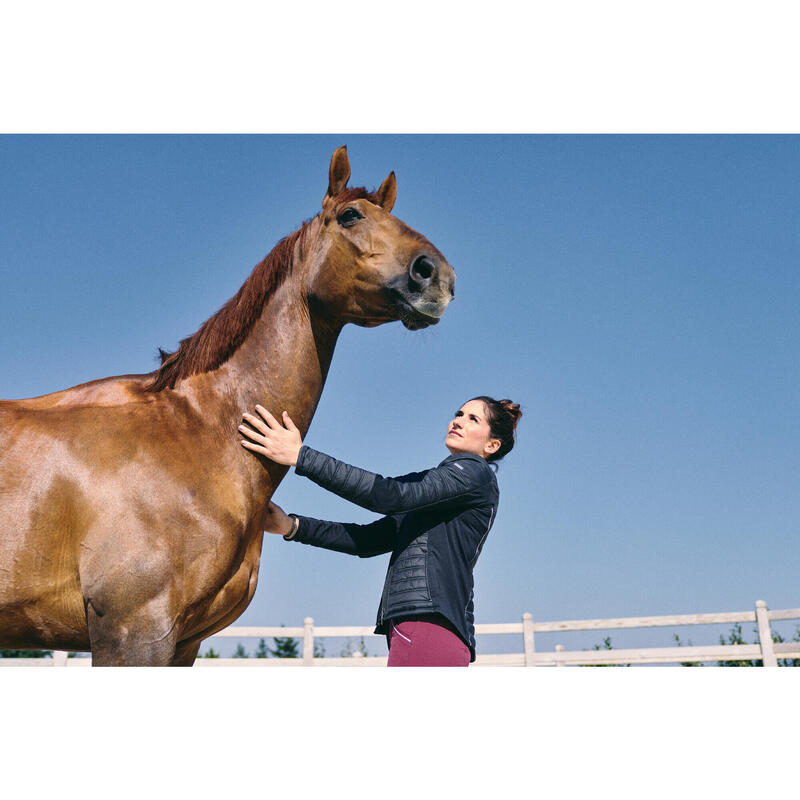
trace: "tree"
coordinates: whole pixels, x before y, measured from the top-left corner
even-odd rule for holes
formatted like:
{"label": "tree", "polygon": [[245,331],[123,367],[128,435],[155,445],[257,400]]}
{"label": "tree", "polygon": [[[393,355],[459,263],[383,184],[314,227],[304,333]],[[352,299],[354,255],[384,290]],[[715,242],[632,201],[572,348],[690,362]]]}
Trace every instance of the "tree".
{"label": "tree", "polygon": [[[679,662],[681,666],[688,667],[701,667],[703,666],[702,662],[689,661],[687,662]],[[685,645],[682,643],[678,634],[674,634],[673,638],[679,648]],[[688,639],[687,646],[693,646],[691,640]]]}
{"label": "tree", "polygon": [[220,654],[216,651],[215,651],[213,647],[209,647],[209,648],[205,653],[199,654],[199,658],[220,658]]}
{"label": "tree", "polygon": [[[733,627],[726,642],[723,636],[720,636],[720,644],[747,644],[743,637],[740,623],[736,623]],[[755,667],[762,666],[762,659],[752,659],[754,660],[724,661],[717,662],[717,666],[732,667]],[[778,666],[785,666],[796,667],[800,666],[800,659],[777,659]],[[771,636],[774,643],[781,643],[785,641],[779,633],[772,631]],[[800,641],[800,626],[796,626],[796,630],[795,635],[791,641]],[[754,627],[753,632],[755,635],[755,643],[759,643],[758,631]]]}
{"label": "tree", "polygon": [[[747,644],[742,634],[742,628],[741,623],[735,623],[729,633],[727,641],[722,634],[719,640],[721,645],[742,645]],[[761,666],[761,660],[726,660],[717,662],[717,666],[724,667],[752,667]]]}
{"label": "tree", "polygon": [[[778,666],[796,667],[800,667],[800,658],[789,658],[787,659],[778,659]],[[772,637],[774,643],[781,643],[785,641],[781,635],[773,631]],[[795,634],[791,641],[794,642],[800,642],[800,625],[797,624]]]}
{"label": "tree", "polygon": [[41,658],[50,657],[53,655],[53,651],[49,650],[24,650],[0,649],[0,658]]}
{"label": "tree", "polygon": [[299,658],[299,640],[291,637],[273,637],[274,647],[268,650],[271,657],[278,658]]}
{"label": "tree", "polygon": [[250,658],[249,654],[241,643],[239,642],[234,653],[232,657],[235,658]]}
{"label": "tree", "polygon": [[[749,644],[744,640],[741,623],[735,623],[731,629],[726,640],[725,636],[720,635],[720,645],[740,645]],[[716,666],[725,667],[762,667],[762,659],[745,659],[743,660],[725,660],[716,662]],[[800,667],[800,658],[777,659],[778,666]],[[602,645],[593,645],[594,650],[612,650],[611,637],[604,637]],[[771,635],[774,643],[780,643],[786,640],[778,633],[773,631]],[[692,667],[704,666],[701,662],[679,662],[681,666]],[[800,643],[800,625],[796,625],[796,634],[791,641]],[[684,646],[678,635],[674,633],[673,638],[679,648]],[[756,636],[754,643],[758,643],[758,632],[755,628],[753,632]],[[690,639],[687,646],[693,646]],[[594,666],[612,666],[610,665],[590,665]]]}
{"label": "tree", "polygon": [[355,653],[360,653],[361,656],[366,657],[369,655],[364,641],[364,637],[361,636],[358,645],[354,645],[351,639],[347,639],[344,647],[340,653],[341,657],[353,657]]}
{"label": "tree", "polygon": [[261,638],[259,642],[258,646],[255,652],[255,658],[269,658],[269,651],[267,647],[265,639]]}
{"label": "tree", "polygon": [[[610,636],[608,636],[603,638],[603,645],[595,644],[592,649],[596,651],[605,650],[613,650],[612,642]],[[594,667],[629,667],[631,664],[604,664],[599,663],[595,664],[589,664],[581,665],[579,666]]]}
{"label": "tree", "polygon": [[[276,658],[300,658],[299,647],[299,640],[291,637],[273,637],[274,647],[267,649],[269,656]],[[285,627],[282,623],[281,627]]]}

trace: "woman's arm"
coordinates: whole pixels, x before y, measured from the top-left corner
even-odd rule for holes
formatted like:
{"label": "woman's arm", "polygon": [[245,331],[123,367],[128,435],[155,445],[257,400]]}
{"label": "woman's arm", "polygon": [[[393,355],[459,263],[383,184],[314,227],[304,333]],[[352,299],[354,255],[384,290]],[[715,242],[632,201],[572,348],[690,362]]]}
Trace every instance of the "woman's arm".
{"label": "woman's arm", "polygon": [[392,551],[397,540],[398,522],[394,517],[387,517],[365,525],[325,521],[293,514],[287,515],[280,506],[270,501],[261,520],[264,532],[282,535],[289,540],[362,557],[369,557]]}
{"label": "woman's arm", "polygon": [[344,523],[320,520],[299,515],[299,526],[296,534],[292,540],[330,550],[358,556],[363,558],[375,556],[392,551],[396,545],[399,526],[397,518],[387,516],[368,524]]}
{"label": "woman's arm", "polygon": [[300,451],[296,467],[297,474],[304,475],[322,487],[369,510],[384,514],[399,514],[421,509],[456,507],[484,499],[486,489],[493,476],[488,465],[478,457],[457,459],[428,470],[392,478],[379,475],[345,463],[304,445]]}
{"label": "woman's arm", "polygon": [[263,407],[255,406],[261,419],[248,414],[243,417],[253,428],[242,425],[238,429],[251,441],[243,440],[242,446],[264,455],[278,463],[295,466],[297,474],[306,476],[322,487],[369,510],[388,515],[434,507],[456,506],[483,499],[487,485],[494,479],[491,470],[484,460],[477,456],[460,458],[426,471],[393,478],[387,478],[350,465],[303,445],[300,433],[285,411],[283,413],[284,427]]}

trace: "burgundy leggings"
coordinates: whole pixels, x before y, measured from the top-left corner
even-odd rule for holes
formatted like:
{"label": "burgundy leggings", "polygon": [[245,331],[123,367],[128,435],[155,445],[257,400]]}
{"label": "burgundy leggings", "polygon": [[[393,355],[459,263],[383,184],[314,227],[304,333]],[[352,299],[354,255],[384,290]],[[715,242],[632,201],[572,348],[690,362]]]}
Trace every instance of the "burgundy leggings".
{"label": "burgundy leggings", "polygon": [[389,621],[389,649],[388,666],[468,666],[470,662],[470,650],[454,631],[450,623],[441,615],[429,614],[400,620],[396,619]]}

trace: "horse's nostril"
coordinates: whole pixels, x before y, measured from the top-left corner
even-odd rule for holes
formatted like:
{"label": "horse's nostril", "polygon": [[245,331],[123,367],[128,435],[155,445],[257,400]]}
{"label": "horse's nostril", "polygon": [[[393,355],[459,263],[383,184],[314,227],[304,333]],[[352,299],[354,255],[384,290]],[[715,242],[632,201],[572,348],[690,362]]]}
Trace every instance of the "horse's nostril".
{"label": "horse's nostril", "polygon": [[410,274],[413,279],[420,282],[425,282],[430,280],[434,273],[436,268],[434,263],[426,256],[419,256],[414,262],[411,267]]}

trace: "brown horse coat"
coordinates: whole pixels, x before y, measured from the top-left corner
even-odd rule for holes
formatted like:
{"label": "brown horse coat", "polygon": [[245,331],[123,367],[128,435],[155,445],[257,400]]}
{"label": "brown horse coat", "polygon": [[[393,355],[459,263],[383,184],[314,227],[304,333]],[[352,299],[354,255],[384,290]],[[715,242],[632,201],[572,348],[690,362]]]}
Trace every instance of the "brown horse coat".
{"label": "brown horse coat", "polygon": [[304,435],[317,407],[340,329],[348,322],[368,327],[399,319],[412,330],[436,323],[452,297],[455,275],[445,258],[429,241],[390,214],[397,190],[393,172],[375,194],[345,187],[351,171],[344,146],[333,153],[322,212],[278,244],[255,269],[234,298],[168,355],[156,373],[105,378],[34,399],[0,402],[0,647],[92,650],[94,664],[191,665],[203,639],[236,620],[255,592],[262,539],[261,516],[287,469],[241,448],[237,428],[243,414],[258,402],[275,411],[287,410]]}

